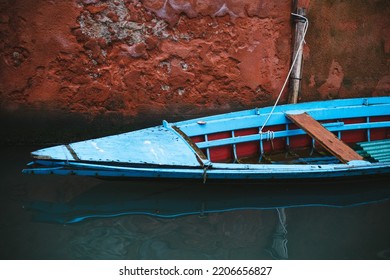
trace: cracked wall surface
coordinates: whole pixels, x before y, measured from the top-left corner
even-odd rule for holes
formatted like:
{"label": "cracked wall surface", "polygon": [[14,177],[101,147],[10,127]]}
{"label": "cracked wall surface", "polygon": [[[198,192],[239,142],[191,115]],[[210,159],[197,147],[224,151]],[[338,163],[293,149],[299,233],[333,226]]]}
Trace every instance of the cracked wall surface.
{"label": "cracked wall surface", "polygon": [[[108,132],[112,128],[121,129],[133,123],[146,124],[159,123],[162,118],[173,120],[262,106],[272,104],[278,94],[290,66],[293,33],[290,14],[293,1],[249,0],[134,0],[12,1],[0,0],[0,105],[2,118],[9,122],[8,130],[21,134],[14,126],[21,126],[28,130],[32,119],[37,122],[36,129],[42,130],[42,136],[31,136],[43,140],[53,124],[70,124],[84,138],[82,125],[93,125],[94,131]],[[366,1],[331,1],[307,0],[298,2],[307,9],[310,25],[305,47],[301,101],[359,96],[389,95],[390,85],[390,18],[390,4],[386,0]],[[81,119],[79,128],[74,122],[75,116]],[[72,133],[72,128],[67,126],[66,133]],[[287,102],[286,93],[281,102]],[[11,137],[4,131],[4,138]]]}

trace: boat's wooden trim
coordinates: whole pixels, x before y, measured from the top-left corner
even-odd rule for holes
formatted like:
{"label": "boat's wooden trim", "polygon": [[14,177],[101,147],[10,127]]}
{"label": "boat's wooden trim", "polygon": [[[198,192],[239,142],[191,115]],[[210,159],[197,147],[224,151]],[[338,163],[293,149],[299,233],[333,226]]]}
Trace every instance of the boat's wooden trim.
{"label": "boat's wooden trim", "polygon": [[74,150],[70,145],[71,144],[69,144],[65,145],[65,146],[72,156],[74,160],[79,161],[80,161],[80,159],[77,154]]}
{"label": "boat's wooden trim", "polygon": [[197,145],[179,128],[176,126],[172,126],[172,129],[176,131],[190,146],[202,160],[207,160],[207,158],[204,153],[203,153],[201,149],[199,149]]}
{"label": "boat's wooden trim", "polygon": [[333,155],[338,158],[341,162],[346,163],[353,160],[363,160],[363,157],[361,156],[339,139],[331,132],[324,127],[307,113],[293,114],[286,113],[287,117],[298,126],[304,130],[313,138],[324,148]]}

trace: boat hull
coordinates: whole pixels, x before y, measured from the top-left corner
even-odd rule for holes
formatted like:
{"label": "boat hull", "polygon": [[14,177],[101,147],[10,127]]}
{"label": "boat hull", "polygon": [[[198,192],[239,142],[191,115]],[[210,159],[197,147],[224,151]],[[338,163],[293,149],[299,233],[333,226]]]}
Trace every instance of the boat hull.
{"label": "boat hull", "polygon": [[[42,149],[32,153],[34,160],[23,172],[29,174],[44,174],[90,176],[100,178],[123,179],[135,178],[200,180],[204,182],[225,180],[248,181],[269,181],[335,179],[350,177],[376,176],[390,174],[390,166],[389,153],[385,153],[390,147],[389,137],[390,133],[390,96],[379,98],[365,98],[315,102],[278,106],[273,112],[271,108],[256,109],[190,120],[171,124],[164,120],[163,125],[147,129]],[[298,156],[288,163],[284,160],[276,159],[275,154],[281,151],[293,155],[303,148],[319,154],[324,153],[310,133],[291,122],[287,116],[305,112],[318,127],[343,144],[342,149],[348,148],[364,141],[361,145],[378,157],[367,159],[366,151],[360,151],[364,157],[351,150],[355,157],[344,162],[332,156],[321,156],[318,161]],[[245,161],[248,157],[258,159],[254,162]],[[378,148],[383,150],[378,154]]]}
{"label": "boat hull", "polygon": [[45,174],[87,176],[103,178],[128,178],[177,179],[193,179],[206,181],[225,180],[262,180],[269,181],[298,179],[307,179],[336,178],[362,176],[372,176],[390,173],[390,165],[380,163],[374,164],[355,163],[345,164],[323,165],[270,165],[260,164],[232,166],[228,164],[215,164],[211,167],[202,169],[198,168],[174,168],[162,167],[158,168],[154,167],[127,167],[100,165],[94,164],[72,163],[67,162],[60,166],[42,168],[44,167],[26,169],[24,173],[47,175]]}

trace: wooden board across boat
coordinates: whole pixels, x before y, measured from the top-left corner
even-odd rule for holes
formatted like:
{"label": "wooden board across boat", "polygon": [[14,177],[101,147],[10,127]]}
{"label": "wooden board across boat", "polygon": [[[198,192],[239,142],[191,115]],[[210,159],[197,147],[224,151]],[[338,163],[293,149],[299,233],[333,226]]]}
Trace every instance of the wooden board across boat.
{"label": "wooden board across boat", "polygon": [[296,124],[304,130],[309,135],[314,139],[323,147],[342,162],[347,163],[353,160],[363,160],[363,157],[356,152],[339,139],[332,133],[306,113],[295,114],[287,113],[287,117]]}

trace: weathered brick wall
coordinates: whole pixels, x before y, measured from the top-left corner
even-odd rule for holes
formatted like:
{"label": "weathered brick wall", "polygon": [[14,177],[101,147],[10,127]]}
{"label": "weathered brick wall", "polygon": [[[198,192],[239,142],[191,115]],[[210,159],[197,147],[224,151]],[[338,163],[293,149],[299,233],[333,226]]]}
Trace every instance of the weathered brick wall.
{"label": "weathered brick wall", "polygon": [[[140,126],[159,123],[161,118],[172,120],[272,104],[278,94],[290,66],[292,30],[290,13],[293,1],[255,0],[144,0],[140,0],[10,1],[0,0],[0,97],[1,119],[7,123],[1,134],[3,141],[26,141],[25,134],[30,136],[28,141],[60,141],[64,138],[94,136],[124,130],[133,125]],[[326,1],[300,1],[307,9],[310,25],[306,43],[301,101],[356,96],[388,95],[390,88],[389,64],[390,60],[390,9],[388,1]]]}

